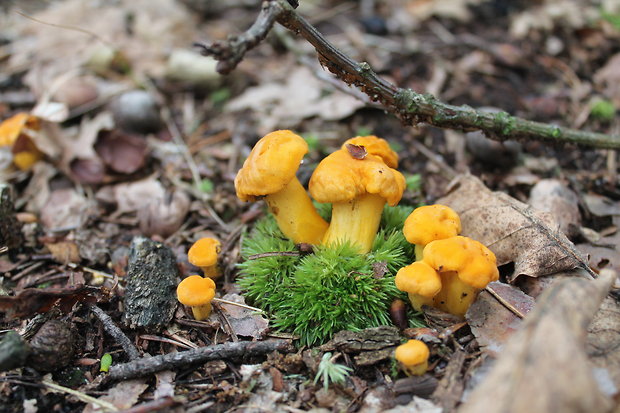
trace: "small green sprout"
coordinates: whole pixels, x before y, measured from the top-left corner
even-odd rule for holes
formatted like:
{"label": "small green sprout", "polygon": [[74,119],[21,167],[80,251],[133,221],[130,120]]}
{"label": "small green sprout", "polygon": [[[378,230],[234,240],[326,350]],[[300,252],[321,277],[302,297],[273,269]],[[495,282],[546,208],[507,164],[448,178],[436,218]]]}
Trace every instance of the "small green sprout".
{"label": "small green sprout", "polygon": [[346,379],[352,371],[351,368],[340,364],[336,364],[335,361],[339,356],[339,354],[332,356],[331,352],[326,352],[322,357],[321,361],[319,364],[318,370],[314,380],[314,385],[321,379],[323,382],[323,387],[326,391],[331,383],[335,383],[340,384],[344,383]]}
{"label": "small green sprout", "polygon": [[602,99],[595,99],[591,104],[591,115],[595,118],[604,121],[608,121],[612,120],[615,114],[616,110],[614,104],[610,101]]}
{"label": "small green sprout", "polygon": [[422,179],[420,174],[409,174],[405,176],[406,187],[408,191],[413,192],[418,192],[421,190],[422,186]]}
{"label": "small green sprout", "polygon": [[205,178],[200,181],[200,191],[209,194],[213,192],[214,188],[214,183],[209,179]]}
{"label": "small green sprout", "polygon": [[102,357],[100,361],[100,372],[108,372],[113,360],[111,354],[107,353],[105,353]]}

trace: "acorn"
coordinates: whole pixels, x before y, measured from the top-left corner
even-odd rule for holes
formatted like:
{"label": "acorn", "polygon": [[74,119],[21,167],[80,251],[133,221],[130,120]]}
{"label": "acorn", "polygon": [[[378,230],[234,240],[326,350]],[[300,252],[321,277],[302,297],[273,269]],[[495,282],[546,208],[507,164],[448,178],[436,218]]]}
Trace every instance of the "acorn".
{"label": "acorn", "polygon": [[60,320],[50,320],[45,322],[33,337],[29,343],[32,351],[28,360],[28,364],[39,372],[51,372],[62,368],[66,366],[72,361],[74,354],[74,332],[71,324]]}

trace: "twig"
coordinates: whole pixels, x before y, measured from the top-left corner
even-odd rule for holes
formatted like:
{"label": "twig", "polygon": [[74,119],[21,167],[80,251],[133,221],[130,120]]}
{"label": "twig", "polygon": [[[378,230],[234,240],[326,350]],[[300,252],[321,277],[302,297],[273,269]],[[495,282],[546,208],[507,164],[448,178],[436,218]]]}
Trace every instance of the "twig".
{"label": "twig", "polygon": [[516,316],[521,319],[522,319],[526,316],[525,315],[519,311],[519,310],[506,300],[491,287],[487,285],[484,289],[489,293],[502,305]]}
{"label": "twig", "polygon": [[224,304],[231,305],[247,309],[256,312],[260,313],[264,313],[264,311],[258,308],[254,307],[244,304],[219,298],[213,298],[212,301]]}
{"label": "twig", "polygon": [[244,356],[254,356],[263,355],[274,351],[287,352],[295,351],[290,340],[266,340],[257,342],[242,341],[238,342],[233,342],[179,352],[145,358],[121,364],[111,366],[109,376],[111,380],[122,380],[145,376],[159,371],[173,369],[184,368],[194,365],[198,365],[207,361],[222,359],[238,359]]}
{"label": "twig", "polygon": [[41,383],[48,388],[54,391],[65,393],[76,397],[83,402],[93,404],[107,411],[116,412],[119,410],[116,406],[106,401],[95,398],[86,394],[73,389],[62,386],[50,381],[46,380],[42,380]]}
{"label": "twig", "polygon": [[140,353],[130,340],[105,312],[95,305],[91,305],[90,308],[92,312],[101,322],[105,331],[114,338],[117,343],[120,344],[130,360],[135,360],[140,358]]}
{"label": "twig", "polygon": [[297,251],[275,251],[273,252],[268,252],[256,254],[248,256],[248,260],[252,260],[270,257],[281,256],[283,256],[296,257],[301,255],[301,253]]}
{"label": "twig", "polygon": [[395,114],[406,124],[413,125],[423,122],[437,127],[468,131],[481,130],[490,138],[500,141],[510,139],[519,140],[528,139],[541,140],[560,143],[570,143],[599,148],[620,149],[620,136],[583,131],[521,119],[504,112],[491,113],[477,110],[466,105],[458,106],[443,103],[430,94],[420,94],[410,89],[399,88],[375,74],[368,63],[354,61],[335,47],[285,0],[265,0],[254,24],[245,32],[238,36],[230,37],[228,41],[215,42],[212,46],[197,44],[205,55],[211,55],[219,61],[217,68],[220,73],[226,74],[233,70],[242,59],[246,52],[257,45],[268,33],[276,21],[293,32],[300,35],[314,47],[318,54],[318,58],[321,64],[345,83],[355,86],[370,97],[372,101],[381,103],[385,109]]}

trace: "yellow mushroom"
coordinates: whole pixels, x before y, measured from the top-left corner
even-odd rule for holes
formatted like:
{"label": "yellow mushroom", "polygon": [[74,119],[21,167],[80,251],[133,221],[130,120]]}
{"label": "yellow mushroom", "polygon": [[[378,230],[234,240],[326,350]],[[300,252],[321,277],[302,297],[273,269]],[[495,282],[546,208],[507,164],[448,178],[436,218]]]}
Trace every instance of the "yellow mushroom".
{"label": "yellow mushroom", "polygon": [[288,130],[280,130],[268,134],[257,142],[235,179],[235,185],[237,196],[244,201],[255,201],[260,197],[264,197],[281,230],[286,237],[297,243],[303,243],[316,244],[320,243],[328,226],[327,222],[319,215],[306,191],[296,177],[296,173],[304,155],[308,152],[308,146],[304,139]]}
{"label": "yellow mushroom", "polygon": [[467,237],[457,236],[431,242],[423,249],[423,261],[439,272],[442,287],[440,292],[433,297],[434,307],[455,315],[464,316],[467,310],[478,294],[489,282],[498,280],[499,272],[496,263],[496,258],[492,251],[479,242]]}
{"label": "yellow mushroom", "polygon": [[380,157],[367,153],[363,147],[349,145],[346,149],[337,150],[321,161],[310,178],[309,191],[313,198],[322,203],[332,203],[332,218],[322,242],[327,245],[347,241],[358,245],[360,254],[370,251],[379,226],[383,209],[386,203],[394,207],[401,199],[405,185],[404,177],[400,172],[387,166]]}
{"label": "yellow mushroom", "polygon": [[399,156],[395,151],[390,148],[389,144],[386,140],[372,135],[367,136],[359,136],[349,139],[343,143],[341,149],[347,149],[347,144],[351,144],[364,147],[369,154],[379,156],[388,167],[395,169],[398,167]]}
{"label": "yellow mushroom", "polygon": [[205,278],[198,275],[191,275],[180,282],[177,288],[177,297],[180,303],[191,307],[195,319],[199,321],[204,320],[211,314],[211,302],[215,295],[215,282],[210,278]]}
{"label": "yellow mushroom", "polygon": [[407,241],[415,245],[415,253],[417,261],[422,258],[422,251],[425,246],[432,241],[452,237],[458,235],[461,230],[461,223],[458,214],[450,208],[439,204],[417,207],[407,218],[404,223],[403,232]]}
{"label": "yellow mushroom", "polygon": [[218,278],[221,274],[218,264],[218,256],[220,252],[220,241],[214,238],[207,237],[197,240],[188,251],[188,259],[191,264],[201,268],[205,277],[214,278],[212,279]]}
{"label": "yellow mushroom", "polygon": [[433,268],[423,261],[417,261],[400,269],[395,276],[395,285],[401,291],[407,292],[410,301],[413,307],[416,311],[420,311],[423,305],[433,306],[433,299],[440,291],[442,287],[441,279],[439,273]]}
{"label": "yellow mushroom", "polygon": [[34,143],[32,138],[33,134],[40,129],[40,123],[38,118],[27,113],[21,112],[0,123],[0,146],[11,146],[11,151],[13,155],[13,162],[20,170],[28,170],[39,160],[43,158],[43,154]]}
{"label": "yellow mushroom", "polygon": [[428,360],[430,352],[426,344],[419,340],[410,340],[396,348],[395,353],[395,357],[402,367],[405,372],[408,376],[424,374],[428,368]]}

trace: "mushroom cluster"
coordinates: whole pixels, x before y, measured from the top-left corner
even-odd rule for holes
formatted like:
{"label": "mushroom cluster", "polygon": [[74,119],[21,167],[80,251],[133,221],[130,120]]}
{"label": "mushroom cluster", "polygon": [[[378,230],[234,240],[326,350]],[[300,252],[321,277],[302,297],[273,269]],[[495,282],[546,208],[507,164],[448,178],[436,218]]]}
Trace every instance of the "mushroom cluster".
{"label": "mushroom cluster", "polygon": [[489,282],[498,280],[499,276],[495,254],[479,242],[467,237],[457,235],[460,231],[460,221],[457,214],[449,208],[441,205],[433,205],[416,209],[405,222],[404,232],[407,239],[416,244],[417,261],[399,270],[395,278],[396,287],[402,291],[407,292],[412,306],[419,311],[423,305],[428,305],[455,315],[464,316],[467,310],[478,294]]}
{"label": "mushroom cluster", "polygon": [[296,243],[322,244],[326,245],[348,242],[356,246],[360,253],[366,253],[370,250],[379,226],[383,209],[386,203],[393,206],[400,202],[405,186],[405,180],[402,174],[395,169],[398,163],[398,155],[391,149],[386,141],[375,136],[360,136],[347,140],[341,148],[328,156],[320,162],[310,179],[309,192],[318,203],[332,203],[332,218],[329,224],[318,214],[310,197],[297,178],[296,173],[301,160],[308,150],[306,142],[299,136],[288,130],[280,130],[268,134],[257,142],[235,179],[235,186],[238,197],[244,201],[253,201],[264,197],[283,234]]}

